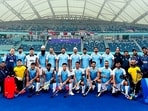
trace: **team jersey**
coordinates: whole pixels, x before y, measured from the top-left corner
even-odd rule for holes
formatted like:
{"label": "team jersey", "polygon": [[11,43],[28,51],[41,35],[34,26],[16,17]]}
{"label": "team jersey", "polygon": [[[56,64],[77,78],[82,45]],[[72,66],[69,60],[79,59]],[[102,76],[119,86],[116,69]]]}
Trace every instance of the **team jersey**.
{"label": "team jersey", "polygon": [[32,56],[28,55],[27,54],[25,61],[28,68],[30,68],[31,64],[32,63],[36,63],[37,56],[35,55]]}
{"label": "team jersey", "polygon": [[94,80],[97,76],[98,72],[98,68],[95,67],[94,70],[91,66],[89,69],[90,75],[91,80]]}
{"label": "team jersey", "polygon": [[101,54],[97,53],[98,54],[92,53],[91,56],[92,61],[95,61],[96,63],[96,67],[99,68],[101,67],[101,61],[102,57]]}
{"label": "team jersey", "polygon": [[139,55],[134,56],[136,55],[132,55],[130,59],[130,62],[132,60],[136,60],[136,63],[140,68],[142,64],[141,60],[141,56]]}
{"label": "team jersey", "polygon": [[127,74],[126,73],[124,69],[122,68],[117,69],[119,68],[115,68],[113,71],[113,76],[115,77],[115,81],[117,84],[122,82],[123,80],[123,76]]}
{"label": "team jersey", "polygon": [[142,68],[143,72],[144,70],[148,71],[148,55],[143,55],[142,57],[141,55]]}
{"label": "team jersey", "polygon": [[22,52],[20,55],[20,53],[16,53],[16,57],[17,61],[19,59],[21,59],[23,64],[25,64],[25,57],[26,57],[25,53]]}
{"label": "team jersey", "polygon": [[50,80],[51,80],[52,76],[53,78],[54,69],[52,68],[49,70],[46,69],[45,72],[45,77],[46,79],[45,80],[46,82]]}
{"label": "team jersey", "polygon": [[7,54],[6,57],[6,61],[5,59],[7,67],[11,69],[13,69],[16,65],[16,55]]}
{"label": "team jersey", "polygon": [[101,72],[101,76],[105,76],[101,78],[102,82],[102,83],[106,83],[110,78],[112,74],[112,72],[111,68],[107,68],[103,67],[98,70]]}
{"label": "team jersey", "polygon": [[29,76],[30,81],[32,79],[36,76],[37,72],[37,68],[33,69],[29,68],[28,70]]}
{"label": "team jersey", "polygon": [[75,67],[75,63],[80,61],[81,57],[79,54],[74,54],[74,53],[70,56],[70,60],[72,61],[72,69],[76,68]]}
{"label": "team jersey", "polygon": [[56,66],[56,60],[57,56],[54,54],[49,54],[51,53],[47,54],[46,59],[48,62],[49,63],[50,63],[52,68],[55,68]]}
{"label": "team jersey", "polygon": [[62,67],[63,62],[64,63],[68,64],[69,56],[69,55],[65,53],[66,54],[60,54],[57,56],[57,60],[59,60],[59,67]]}
{"label": "team jersey", "polygon": [[14,68],[15,76],[20,78],[23,79],[25,74],[26,67],[24,66],[17,66]]}
{"label": "team jersey", "polygon": [[70,70],[65,70],[65,71],[62,69],[60,69],[58,73],[58,76],[61,76],[62,83],[63,82],[68,79],[68,76],[69,78],[72,74],[68,71]]}
{"label": "team jersey", "polygon": [[114,57],[111,53],[107,54],[105,52],[102,56],[103,61],[102,62],[103,67],[105,63],[105,61],[108,61],[109,63],[109,67],[112,68],[113,64]]}
{"label": "team jersey", "polygon": [[91,57],[87,54],[82,54],[81,57],[81,64],[82,66],[81,67],[85,69],[89,67],[89,62],[91,59]]}
{"label": "team jersey", "polygon": [[133,83],[137,84],[138,81],[142,79],[142,78],[141,74],[137,73],[142,71],[140,69],[138,66],[134,66],[136,67],[131,67],[128,69],[128,73],[131,75]]}
{"label": "team jersey", "polygon": [[81,80],[83,73],[84,75],[84,70],[82,68],[76,69],[76,67],[73,71],[74,74],[77,82]]}
{"label": "team jersey", "polygon": [[45,68],[46,66],[46,61],[47,53],[44,54],[46,55],[42,55],[40,51],[37,55],[37,56],[40,66]]}

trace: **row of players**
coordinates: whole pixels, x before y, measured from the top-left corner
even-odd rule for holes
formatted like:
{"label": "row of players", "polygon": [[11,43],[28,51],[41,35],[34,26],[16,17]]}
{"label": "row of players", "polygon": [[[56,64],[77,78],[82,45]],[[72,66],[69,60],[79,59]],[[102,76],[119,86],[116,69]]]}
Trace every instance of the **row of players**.
{"label": "row of players", "polygon": [[[94,90],[95,87],[97,87],[97,96],[99,96],[108,89],[109,86],[112,86],[112,94],[116,94],[117,90],[118,91],[124,90],[120,87],[124,85],[125,91],[124,95],[128,98],[129,98],[129,86],[126,72],[122,67],[121,69],[121,65],[120,61],[117,62],[114,69],[109,68],[109,62],[105,60],[105,64],[104,67],[98,69],[96,66],[96,62],[94,61],[91,62],[91,66],[87,68],[85,70],[80,67],[80,62],[76,62],[75,64],[75,68],[71,71],[69,71],[66,63],[62,63],[62,68],[60,68],[56,75],[56,72],[52,67],[50,63],[47,64],[45,69],[43,70],[42,68],[38,68],[35,63],[31,63],[31,67],[26,70],[26,67],[22,65],[22,61],[20,58],[17,62],[17,66],[14,69],[14,74],[16,78],[16,82],[18,90],[21,91],[23,88],[23,81],[25,77],[26,81],[26,87],[30,88],[31,94],[35,87],[35,92],[37,93],[39,92],[41,87],[42,87],[47,83],[48,83],[52,84],[52,88],[53,94],[58,90],[59,91],[68,87],[68,95],[74,95],[73,91],[74,89],[78,92],[79,92],[81,88],[81,92],[83,96],[87,95],[87,94],[89,90]],[[132,78],[132,82],[137,84],[141,83],[138,81],[142,78],[137,78],[137,74],[136,76],[135,73],[140,72],[141,75],[141,70],[137,65],[136,67],[136,62],[135,60],[131,60],[131,66],[128,70],[129,74],[131,74]],[[140,92],[139,91],[139,85],[137,85],[136,89],[136,93]],[[47,87],[47,88],[43,90],[49,90],[49,87]],[[85,90],[88,86],[88,91]],[[58,77],[58,78],[55,77],[59,76]]]}
{"label": "row of players", "polygon": [[135,49],[131,50],[133,51],[133,53],[131,57],[128,53],[128,51],[124,51],[124,55],[121,54],[119,48],[117,48],[114,55],[111,53],[109,48],[106,48],[105,53],[101,55],[98,51],[98,48],[96,47],[94,48],[94,52],[90,55],[87,54],[87,50],[85,47],[83,50],[83,54],[81,55],[78,54],[78,51],[76,47],[73,48],[73,53],[70,57],[66,52],[66,50],[65,48],[61,48],[61,54],[57,55],[54,53],[54,49],[52,48],[49,49],[49,53],[48,54],[45,50],[45,46],[42,46],[41,48],[41,52],[38,53],[37,56],[34,54],[34,48],[30,48],[30,51],[28,55],[27,56],[23,53],[23,49],[21,47],[18,49],[18,53],[15,54],[15,50],[13,48],[9,51],[11,52],[5,56],[3,60],[4,61],[6,62],[8,68],[13,70],[13,69],[16,65],[16,61],[20,58],[25,66],[30,67],[30,64],[33,62],[37,64],[37,66],[42,66],[40,67],[45,68],[47,63],[50,63],[54,69],[55,68],[58,71],[59,68],[61,68],[63,63],[67,63],[70,70],[74,69],[76,61],[80,61],[81,67],[81,68],[85,69],[90,66],[91,61],[95,61],[96,63],[96,67],[99,68],[104,66],[105,61],[108,61],[109,63],[109,67],[114,69],[116,61],[120,61],[123,68],[127,71],[127,70],[129,67],[129,61],[132,60],[136,60],[137,65],[141,68],[142,71],[148,72],[148,49],[145,47],[142,48],[143,52],[143,54],[142,56],[138,55],[137,50]]}
{"label": "row of players", "polygon": [[[14,70],[15,65],[16,67],[16,61],[21,59],[22,63],[28,67],[29,70],[31,67],[31,63],[35,63],[37,67],[41,67],[45,72],[46,66],[48,63],[51,64],[51,67],[56,69],[57,73],[58,72],[63,68],[62,64],[66,63],[68,68],[70,72],[74,72],[73,71],[72,69],[76,69],[75,64],[78,60],[80,63],[80,67],[85,70],[86,70],[87,73],[87,68],[91,66],[90,64],[92,60],[93,61],[95,62],[96,68],[101,68],[99,67],[105,66],[105,62],[108,61],[109,68],[115,68],[115,64],[118,62],[120,62],[121,66],[124,68],[126,73],[128,73],[129,63],[130,59],[133,60],[135,60],[137,65],[140,66],[140,67],[143,71],[144,76],[147,77],[148,65],[148,55],[147,57],[148,51],[146,47],[142,48],[144,54],[143,56],[139,56],[137,53],[136,49],[133,50],[133,54],[131,57],[129,56],[127,51],[124,52],[124,56],[120,54],[120,51],[118,47],[116,50],[116,51],[115,55],[112,55],[109,48],[106,48],[106,50],[104,54],[103,55],[99,54],[98,50],[99,49],[95,47],[94,49],[94,53],[92,53],[90,57],[87,53],[87,49],[85,48],[83,49],[83,53],[84,54],[80,55],[77,53],[77,49],[76,47],[73,49],[74,53],[69,57],[66,53],[65,47],[61,49],[61,55],[60,53],[57,57],[56,54],[54,52],[53,48],[51,48],[49,49],[49,53],[46,53],[45,49],[45,45],[41,47],[41,51],[37,56],[34,54],[34,50],[35,49],[31,48],[30,49],[29,55],[26,56],[23,52],[23,49],[21,48],[20,47],[17,54],[15,54],[15,50],[13,48],[11,49],[9,55],[8,53],[3,61],[6,63],[6,67],[10,70],[11,73],[11,75]],[[1,72],[6,73],[2,70],[0,73],[1,76],[4,73],[1,74]],[[4,82],[0,82],[1,85]],[[22,76],[19,79],[19,75],[18,77],[18,81]],[[18,72],[20,72],[19,70]],[[1,77],[0,75],[0,79]]]}

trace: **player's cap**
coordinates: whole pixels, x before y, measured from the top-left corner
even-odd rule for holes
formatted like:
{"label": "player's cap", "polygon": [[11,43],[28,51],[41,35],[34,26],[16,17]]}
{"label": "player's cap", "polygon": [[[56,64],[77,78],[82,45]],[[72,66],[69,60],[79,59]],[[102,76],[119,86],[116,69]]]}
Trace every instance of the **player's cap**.
{"label": "player's cap", "polygon": [[134,51],[138,51],[136,49],[132,49],[132,53]]}
{"label": "player's cap", "polygon": [[74,47],[73,50],[77,50],[77,47]]}
{"label": "player's cap", "polygon": [[20,46],[18,49],[22,49],[24,48]]}
{"label": "player's cap", "polygon": [[45,46],[43,45],[42,44],[41,49],[45,49]]}
{"label": "player's cap", "polygon": [[32,48],[31,46],[30,50],[34,50],[33,46]]}
{"label": "player's cap", "polygon": [[22,62],[22,60],[20,59],[16,60]]}

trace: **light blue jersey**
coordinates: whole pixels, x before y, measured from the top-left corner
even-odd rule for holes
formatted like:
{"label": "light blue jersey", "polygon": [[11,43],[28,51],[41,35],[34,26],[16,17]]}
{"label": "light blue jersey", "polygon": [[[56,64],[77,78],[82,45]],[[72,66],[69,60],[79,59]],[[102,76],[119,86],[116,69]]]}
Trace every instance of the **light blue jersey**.
{"label": "light blue jersey", "polygon": [[109,62],[109,67],[112,68],[113,64],[114,57],[111,53],[107,54],[105,52],[102,56],[102,66],[104,66],[106,60],[107,61]]}
{"label": "light blue jersey", "polygon": [[81,80],[83,73],[84,75],[84,70],[80,68],[78,69],[75,68],[73,71],[74,74],[77,82]]}
{"label": "light blue jersey", "polygon": [[68,79],[68,77],[72,74],[70,74],[69,70],[65,70],[65,72],[62,68],[58,73],[58,76],[61,76],[62,83],[63,82]]}
{"label": "light blue jersey", "polygon": [[91,66],[89,69],[90,73],[90,77],[92,81],[93,80],[97,77],[98,71],[98,69],[96,68],[93,69]]}
{"label": "light blue jersey", "polygon": [[25,53],[22,52],[20,55],[20,53],[16,53],[16,60],[21,59],[23,64],[25,64],[25,57],[26,57]]}
{"label": "light blue jersey", "polygon": [[36,68],[34,69],[29,68],[28,70],[29,74],[29,79],[31,80],[32,79],[36,76],[37,70]]}
{"label": "light blue jersey", "polygon": [[101,78],[102,82],[102,83],[106,83],[110,78],[112,74],[112,70],[109,68],[102,67],[99,71],[101,72],[101,76],[105,76]]}
{"label": "light blue jersey", "polygon": [[0,64],[2,61],[2,57],[0,55]]}
{"label": "light blue jersey", "polygon": [[51,79],[53,76],[54,70],[53,69],[47,70],[46,68],[45,73],[45,78],[46,78],[45,82],[46,82],[50,80],[51,80]]}
{"label": "light blue jersey", "polygon": [[40,66],[44,68],[46,67],[46,59],[47,53],[44,54],[46,55],[42,55],[40,51],[37,56]]}
{"label": "light blue jersey", "polygon": [[126,73],[124,69],[122,68],[117,69],[119,68],[115,68],[113,71],[113,76],[115,77],[115,81],[117,84],[122,82],[123,80],[124,79],[120,76],[122,76],[126,75]]}
{"label": "light blue jersey", "polygon": [[49,54],[51,53],[47,54],[46,61],[47,59],[48,63],[50,63],[52,68],[55,68],[56,66],[56,58],[57,58],[55,54]]}
{"label": "light blue jersey", "polygon": [[57,57],[57,58],[59,61],[59,67],[62,67],[63,62],[64,63],[68,64],[69,56],[69,55],[65,53],[66,54],[59,54]]}
{"label": "light blue jersey", "polygon": [[75,64],[76,62],[80,62],[81,56],[78,54],[73,54],[70,56],[70,60],[72,61],[72,69],[74,69],[75,68]]}
{"label": "light blue jersey", "polygon": [[81,64],[82,66],[81,67],[85,69],[89,67],[89,62],[91,59],[91,58],[88,54],[84,55],[85,54],[81,55]]}
{"label": "light blue jersey", "polygon": [[92,53],[91,56],[92,61],[95,61],[96,63],[96,67],[99,68],[101,67],[101,61],[102,57],[101,54],[97,53],[98,54]]}

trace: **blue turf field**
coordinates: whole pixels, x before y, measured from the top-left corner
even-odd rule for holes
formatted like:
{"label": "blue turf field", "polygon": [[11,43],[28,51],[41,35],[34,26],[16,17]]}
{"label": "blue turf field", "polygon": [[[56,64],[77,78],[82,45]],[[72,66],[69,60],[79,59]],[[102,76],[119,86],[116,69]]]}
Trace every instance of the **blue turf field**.
{"label": "blue turf field", "polygon": [[27,97],[27,94],[21,95],[16,98],[12,99],[6,99],[0,95],[0,111],[148,111],[148,105],[144,104],[141,98],[135,101],[128,100],[123,97],[122,95],[118,97],[114,97],[110,94],[105,94],[98,98],[96,97],[94,93],[88,93],[90,94],[86,97],[82,97],[81,95],[69,96],[66,98],[63,97],[64,94],[60,94],[57,96],[51,99],[49,93],[43,94],[42,92],[39,96],[35,95],[30,98]]}

